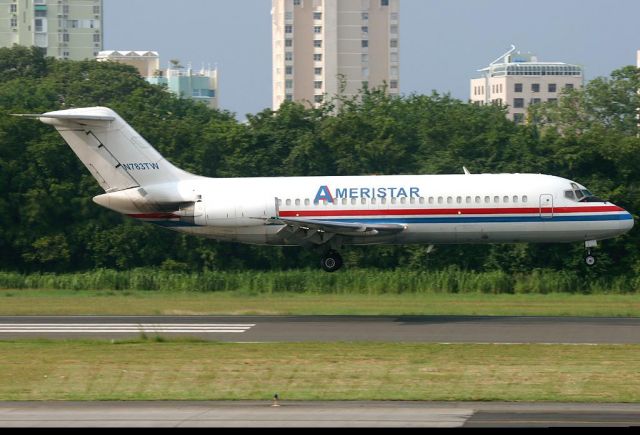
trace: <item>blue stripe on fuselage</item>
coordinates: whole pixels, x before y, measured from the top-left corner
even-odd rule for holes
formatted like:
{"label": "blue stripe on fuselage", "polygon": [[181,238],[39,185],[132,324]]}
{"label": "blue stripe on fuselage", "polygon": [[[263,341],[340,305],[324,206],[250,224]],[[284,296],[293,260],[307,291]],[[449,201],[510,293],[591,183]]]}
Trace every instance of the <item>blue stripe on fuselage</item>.
{"label": "blue stripe on fuselage", "polygon": [[[585,215],[577,216],[571,215],[563,216],[555,215],[552,217],[530,216],[507,216],[471,217],[467,216],[435,217],[431,218],[423,217],[388,218],[388,217],[356,219],[325,218],[316,220],[323,221],[342,223],[383,224],[439,224],[460,223],[464,224],[475,223],[520,223],[551,222],[597,222],[633,220],[633,216],[628,213],[618,213],[616,214],[594,215]],[[174,228],[197,227],[197,225],[185,222],[166,220],[148,221],[143,221],[167,228]]]}
{"label": "blue stripe on fuselage", "polygon": [[385,217],[377,219],[337,219],[331,218],[322,220],[333,222],[375,224],[430,224],[463,223],[521,223],[544,222],[593,222],[610,221],[633,220],[633,216],[626,214],[593,215],[579,216],[555,216],[551,217],[531,216],[507,216],[473,217],[463,216],[457,217],[413,218],[409,217],[405,218],[396,218],[390,219]]}

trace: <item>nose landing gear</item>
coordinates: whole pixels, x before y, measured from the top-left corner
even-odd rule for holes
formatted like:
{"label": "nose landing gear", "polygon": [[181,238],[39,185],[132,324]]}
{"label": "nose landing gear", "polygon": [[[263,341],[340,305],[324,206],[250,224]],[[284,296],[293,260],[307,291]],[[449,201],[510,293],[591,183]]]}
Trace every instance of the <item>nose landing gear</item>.
{"label": "nose landing gear", "polygon": [[597,246],[597,241],[587,241],[586,243],[585,241],[586,255],[584,260],[586,264],[586,265],[590,267],[594,266],[597,262],[597,258],[592,253],[592,248],[598,247]]}

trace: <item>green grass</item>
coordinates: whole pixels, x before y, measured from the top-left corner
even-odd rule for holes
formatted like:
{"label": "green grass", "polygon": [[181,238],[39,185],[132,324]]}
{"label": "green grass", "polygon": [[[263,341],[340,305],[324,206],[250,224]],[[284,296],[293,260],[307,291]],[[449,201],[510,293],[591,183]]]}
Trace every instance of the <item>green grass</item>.
{"label": "green grass", "polygon": [[640,299],[637,295],[523,294],[486,294],[478,293],[448,294],[435,293],[427,294],[383,294],[377,295],[355,294],[295,294],[287,293],[248,295],[241,292],[220,292],[208,293],[186,292],[25,290],[0,290],[0,315],[238,315],[476,315],[499,316],[507,315],[636,317],[640,316]]}
{"label": "green grass", "polygon": [[474,345],[345,343],[319,344],[225,344],[167,340],[163,342],[139,341],[117,343],[99,342],[57,342],[35,341],[0,342],[0,401],[55,400],[268,400],[277,392],[283,400],[388,400],[640,402],[640,346],[636,345]]}
{"label": "green grass", "polygon": [[534,271],[528,274],[510,275],[503,272],[471,272],[452,269],[441,271],[385,271],[353,270],[332,274],[306,270],[282,272],[210,272],[194,274],[139,269],[130,271],[99,270],[73,274],[37,274],[25,275],[9,272],[0,272],[0,290],[0,307],[0,315],[188,315],[225,314],[312,315],[542,315],[640,317],[640,297],[636,291],[638,280],[618,278],[605,281],[578,276],[572,272]]}
{"label": "green grass", "polygon": [[584,276],[574,271],[535,270],[525,274],[509,274],[501,271],[473,272],[451,268],[446,270],[432,271],[398,270],[387,271],[361,270],[355,269],[329,275],[316,270],[259,272],[253,271],[233,272],[176,273],[159,270],[141,269],[126,271],[101,270],[72,274],[37,274],[25,275],[9,272],[0,272],[0,288],[21,289],[108,290],[125,291],[129,290],[211,292],[241,292],[249,294],[296,293],[349,294],[406,294],[451,293],[522,294],[577,293],[599,294],[606,293],[631,294],[640,289],[640,277],[610,277],[600,278]]}

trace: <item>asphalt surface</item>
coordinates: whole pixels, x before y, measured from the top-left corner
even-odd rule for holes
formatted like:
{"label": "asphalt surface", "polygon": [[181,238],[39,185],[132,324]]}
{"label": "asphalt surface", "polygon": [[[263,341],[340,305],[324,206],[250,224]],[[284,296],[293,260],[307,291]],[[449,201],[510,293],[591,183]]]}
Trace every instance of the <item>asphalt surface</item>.
{"label": "asphalt surface", "polygon": [[118,339],[139,337],[143,334],[149,336],[186,336],[209,340],[233,342],[336,342],[347,341],[451,343],[512,343],[587,344],[640,344],[640,318],[582,318],[552,317],[471,317],[449,316],[395,317],[300,316],[286,317],[251,317],[247,316],[225,317],[96,317],[82,316],[78,317],[0,317],[0,340],[34,338],[65,339],[81,338]]}
{"label": "asphalt surface", "polygon": [[278,407],[274,407],[272,402],[64,402],[38,402],[16,403],[0,403],[0,427],[299,427],[420,427],[443,428],[466,427],[599,427],[640,427],[640,405],[588,404],[488,403],[350,402],[280,402]]}
{"label": "asphalt surface", "polygon": [[[279,407],[273,407],[273,402],[86,402],[22,403],[0,402],[0,427],[448,427],[620,427],[640,426],[640,405],[628,404],[480,403],[360,402],[281,402]],[[150,336],[188,336],[209,340],[235,342],[296,342],[365,341],[455,343],[552,343],[575,344],[640,344],[640,319],[630,318],[480,317],[440,316],[408,317],[350,317],[342,316],[248,317],[103,317],[77,316],[73,317],[0,317],[0,340],[36,338],[61,339],[86,338],[111,339],[135,338],[143,334]]]}

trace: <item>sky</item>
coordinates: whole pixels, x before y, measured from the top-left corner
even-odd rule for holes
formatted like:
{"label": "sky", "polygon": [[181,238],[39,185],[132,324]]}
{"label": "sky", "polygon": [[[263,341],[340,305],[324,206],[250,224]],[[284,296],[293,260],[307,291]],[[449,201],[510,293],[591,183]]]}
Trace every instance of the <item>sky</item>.
{"label": "sky", "polygon": [[[640,0],[400,0],[400,46],[401,94],[447,93],[465,101],[469,98],[469,80],[478,76],[477,70],[483,68],[515,45],[519,51],[537,54],[540,61],[556,61],[583,65],[587,80],[608,75],[615,69],[636,63],[636,53],[640,48]],[[158,51],[161,59],[161,67],[165,68],[171,59],[179,59],[183,65],[191,64],[195,70],[205,66],[217,66],[219,73],[219,108],[236,113],[239,118],[271,107],[272,96],[271,19],[271,0],[104,0],[104,49]]]}

